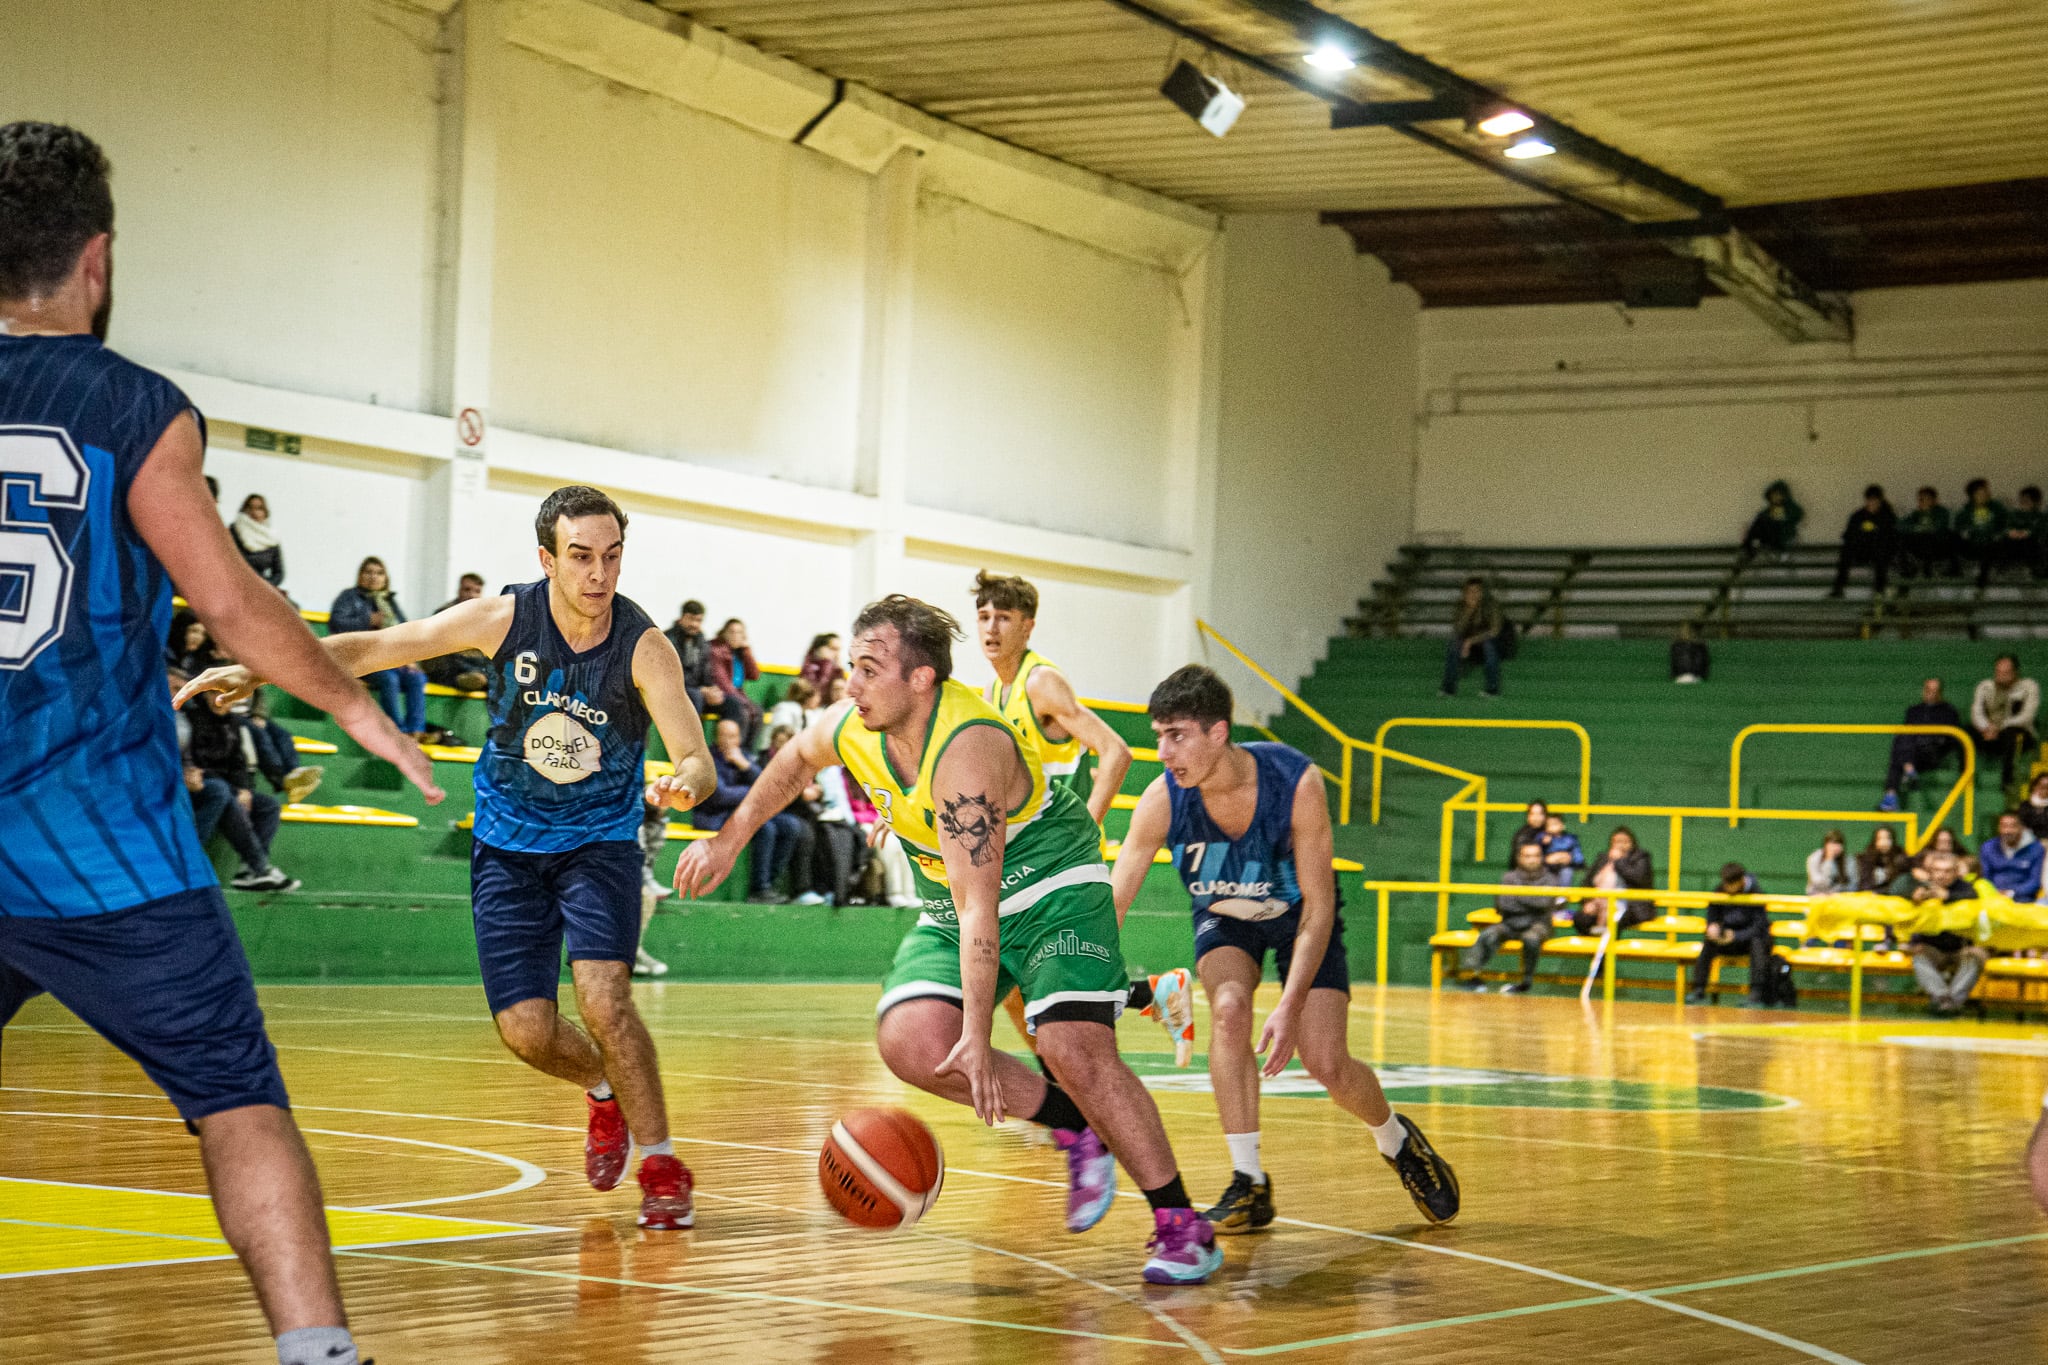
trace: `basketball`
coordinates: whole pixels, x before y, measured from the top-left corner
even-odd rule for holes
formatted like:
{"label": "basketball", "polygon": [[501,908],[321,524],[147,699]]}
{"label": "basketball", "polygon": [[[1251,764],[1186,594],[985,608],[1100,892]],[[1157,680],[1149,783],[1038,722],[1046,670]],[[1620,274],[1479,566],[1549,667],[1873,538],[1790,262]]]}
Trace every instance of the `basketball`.
{"label": "basketball", "polygon": [[819,1159],[819,1179],[829,1203],[847,1220],[862,1227],[895,1228],[913,1225],[935,1204],[943,1184],[943,1157],[939,1142],[923,1122],[902,1109],[864,1109],[853,1111],[835,1123]]}

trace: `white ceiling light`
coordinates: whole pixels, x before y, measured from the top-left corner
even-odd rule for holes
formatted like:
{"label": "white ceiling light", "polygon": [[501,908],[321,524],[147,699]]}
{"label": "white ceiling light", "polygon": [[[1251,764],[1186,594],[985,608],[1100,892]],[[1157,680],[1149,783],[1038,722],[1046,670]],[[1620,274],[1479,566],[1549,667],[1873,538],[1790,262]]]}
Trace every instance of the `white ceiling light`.
{"label": "white ceiling light", "polygon": [[1502,155],[1511,159],[1529,159],[1552,155],[1556,150],[1551,144],[1536,138],[1525,138],[1503,149]]}
{"label": "white ceiling light", "polygon": [[1348,52],[1332,43],[1325,42],[1303,57],[1304,62],[1318,70],[1330,73],[1337,73],[1353,69],[1357,64],[1356,59]]}
{"label": "white ceiling light", "polygon": [[1534,126],[1534,120],[1518,109],[1509,109],[1494,114],[1476,124],[1478,132],[1495,137],[1506,137],[1529,130]]}

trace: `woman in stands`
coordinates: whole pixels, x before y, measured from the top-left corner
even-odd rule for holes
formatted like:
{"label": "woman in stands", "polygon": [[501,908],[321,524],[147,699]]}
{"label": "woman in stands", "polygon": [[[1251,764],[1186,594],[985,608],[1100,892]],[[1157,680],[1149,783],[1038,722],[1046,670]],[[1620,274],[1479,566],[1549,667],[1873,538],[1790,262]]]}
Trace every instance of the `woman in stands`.
{"label": "woman in stands", "polygon": [[271,525],[267,502],[263,495],[254,492],[245,498],[230,529],[230,533],[243,559],[257,575],[273,586],[281,588],[285,570],[281,544]]}
{"label": "woman in stands", "polygon": [[2044,773],[2031,781],[2028,798],[2019,804],[2016,810],[2023,826],[2035,834],[2036,838],[2048,841],[2048,773]]}
{"label": "woman in stands", "polygon": [[1973,850],[1948,827],[1944,826],[1937,830],[1922,851],[1910,860],[1910,867],[1915,879],[1923,883],[1928,880],[1926,865],[1931,856],[1938,853],[1951,855],[1959,859],[1973,858]]}
{"label": "woman in stands", "polygon": [[[360,563],[356,585],[339,593],[330,608],[329,634],[378,629],[403,623],[408,619],[391,591],[388,570],[382,559],[370,555]],[[399,729],[417,740],[425,729],[425,673],[414,663],[372,672],[361,678]]]}
{"label": "woman in stands", "polygon": [[1526,843],[1543,843],[1548,814],[1547,804],[1539,799],[1528,803],[1525,812],[1525,824],[1517,829],[1512,837],[1507,860],[1510,867],[1515,864],[1519,848]]}
{"label": "woman in stands", "polygon": [[1825,836],[1821,847],[1809,855],[1806,864],[1807,875],[1806,894],[1810,896],[1829,896],[1853,890],[1857,884],[1856,867],[1847,856],[1845,839],[1840,830],[1829,830]]}
{"label": "woman in stands", "polygon": [[[1611,890],[1648,890],[1654,885],[1654,870],[1651,854],[1636,843],[1631,829],[1618,825],[1611,835],[1607,849],[1589,870],[1584,885]],[[1585,901],[1575,918],[1575,930],[1581,934],[1599,932],[1605,928],[1614,902],[1602,898]],[[1657,912],[1649,901],[1622,902],[1616,932],[1654,918]]]}
{"label": "woman in stands", "polygon": [[840,662],[841,652],[841,639],[836,633],[822,633],[814,637],[806,652],[798,677],[822,694],[832,680],[845,676]]}
{"label": "woman in stands", "polygon": [[720,717],[734,720],[740,727],[743,747],[750,750],[754,747],[762,721],[762,709],[745,691],[745,685],[759,679],[759,669],[749,646],[746,626],[740,618],[728,618],[707,650],[707,678],[724,692],[726,699],[719,711]]}
{"label": "woman in stands", "polygon": [[1894,830],[1886,824],[1873,829],[1868,846],[1856,856],[1855,890],[1882,893],[1910,866],[1910,860],[1899,845]]}

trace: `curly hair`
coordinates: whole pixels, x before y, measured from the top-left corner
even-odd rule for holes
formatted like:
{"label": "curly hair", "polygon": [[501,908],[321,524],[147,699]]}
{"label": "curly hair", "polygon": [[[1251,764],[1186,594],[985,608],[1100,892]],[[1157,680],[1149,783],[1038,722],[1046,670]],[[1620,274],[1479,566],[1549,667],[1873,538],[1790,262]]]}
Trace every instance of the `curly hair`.
{"label": "curly hair", "polygon": [[35,296],[61,284],[74,268],[82,250],[93,237],[113,231],[114,214],[109,163],[98,145],[77,130],[59,125],[24,121],[0,125],[0,298],[13,300]]}
{"label": "curly hair", "polygon": [[1034,585],[1020,576],[994,574],[985,569],[976,572],[974,600],[976,607],[992,606],[997,610],[1015,610],[1025,617],[1034,620],[1040,596]]}

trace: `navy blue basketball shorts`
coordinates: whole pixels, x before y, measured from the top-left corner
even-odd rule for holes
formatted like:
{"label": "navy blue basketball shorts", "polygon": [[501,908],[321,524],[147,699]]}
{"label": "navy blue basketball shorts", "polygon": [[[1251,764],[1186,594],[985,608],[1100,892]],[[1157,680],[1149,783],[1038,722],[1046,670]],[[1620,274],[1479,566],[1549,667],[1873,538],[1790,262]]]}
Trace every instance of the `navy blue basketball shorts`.
{"label": "navy blue basketball shorts", "polygon": [[636,839],[597,842],[554,853],[511,852],[474,840],[472,851],[473,917],[481,971],[490,1010],[494,1015],[526,999],[556,1000],[565,942],[568,959],[633,962],[638,948],[644,857]]}
{"label": "navy blue basketball shorts", "polygon": [[[1206,913],[1195,916],[1195,959],[1198,965],[1205,954],[1218,947],[1236,947],[1250,956],[1263,976],[1265,954],[1270,950],[1275,956],[1280,982],[1285,985],[1292,962],[1296,934],[1301,920],[1298,908],[1275,918],[1253,921]],[[1344,941],[1344,918],[1340,910],[1335,917],[1329,941],[1311,987],[1349,991],[1350,979]]]}
{"label": "navy blue basketball shorts", "polygon": [[0,1026],[30,998],[45,991],[132,1060],[164,1091],[188,1125],[215,1113],[251,1105],[288,1106],[289,1100],[264,1023],[247,959],[219,887],[205,887],[112,913],[60,919],[0,916]]}

